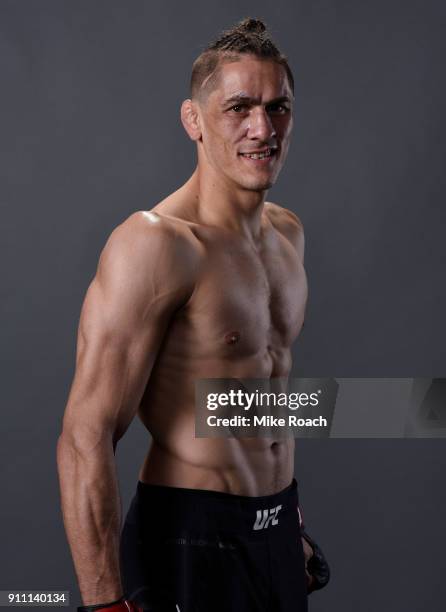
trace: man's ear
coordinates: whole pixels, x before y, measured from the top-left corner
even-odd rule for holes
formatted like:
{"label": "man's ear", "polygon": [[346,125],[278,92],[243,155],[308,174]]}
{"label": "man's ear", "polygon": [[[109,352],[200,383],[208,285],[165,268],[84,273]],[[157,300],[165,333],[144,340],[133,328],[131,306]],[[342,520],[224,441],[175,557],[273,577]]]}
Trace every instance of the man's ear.
{"label": "man's ear", "polygon": [[192,102],[189,98],[183,101],[181,108],[181,120],[184,127],[190,138],[194,141],[200,140],[202,134],[201,133],[200,120],[196,103]]}

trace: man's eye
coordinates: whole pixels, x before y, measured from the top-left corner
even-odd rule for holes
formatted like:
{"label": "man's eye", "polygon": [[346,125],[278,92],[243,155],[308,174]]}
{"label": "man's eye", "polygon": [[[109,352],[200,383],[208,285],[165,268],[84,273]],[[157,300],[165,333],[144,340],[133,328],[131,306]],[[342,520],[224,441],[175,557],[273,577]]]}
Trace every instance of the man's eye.
{"label": "man's eye", "polygon": [[246,104],[240,104],[236,105],[235,104],[232,108],[231,106],[231,110],[235,111],[237,113],[241,112],[244,110],[246,110],[247,106]]}
{"label": "man's eye", "polygon": [[290,108],[282,104],[274,104],[269,106],[268,107],[268,111],[271,112],[282,114],[289,112]]}

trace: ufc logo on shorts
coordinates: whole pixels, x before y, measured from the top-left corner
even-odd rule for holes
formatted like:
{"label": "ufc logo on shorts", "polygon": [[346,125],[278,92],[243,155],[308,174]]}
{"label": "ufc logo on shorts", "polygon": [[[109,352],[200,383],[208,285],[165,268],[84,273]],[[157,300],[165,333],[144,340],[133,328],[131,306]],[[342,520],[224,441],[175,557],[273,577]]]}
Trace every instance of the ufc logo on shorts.
{"label": "ufc logo on shorts", "polygon": [[279,505],[274,508],[261,510],[257,510],[255,524],[254,522],[253,530],[258,530],[267,528],[270,523],[277,526],[278,522],[277,516],[283,505]]}

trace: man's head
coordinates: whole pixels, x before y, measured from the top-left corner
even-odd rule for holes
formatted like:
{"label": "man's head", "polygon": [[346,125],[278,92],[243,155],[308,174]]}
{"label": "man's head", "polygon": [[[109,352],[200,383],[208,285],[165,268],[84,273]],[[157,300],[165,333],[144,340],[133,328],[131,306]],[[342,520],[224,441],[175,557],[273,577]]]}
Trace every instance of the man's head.
{"label": "man's head", "polygon": [[[208,46],[194,62],[191,79],[191,98],[182,104],[182,121],[189,135],[198,145],[199,165],[215,172],[234,185],[244,189],[260,191],[268,189],[275,181],[286,158],[292,126],[292,110],[294,87],[293,76],[285,57],[275,46],[261,20],[245,19]],[[263,160],[257,157],[264,154],[268,155]]]}

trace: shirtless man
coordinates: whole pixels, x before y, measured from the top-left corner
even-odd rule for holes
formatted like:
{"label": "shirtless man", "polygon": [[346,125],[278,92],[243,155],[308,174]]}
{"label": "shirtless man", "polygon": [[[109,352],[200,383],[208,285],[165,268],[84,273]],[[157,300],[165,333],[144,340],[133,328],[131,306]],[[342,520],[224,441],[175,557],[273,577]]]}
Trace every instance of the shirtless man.
{"label": "shirtless man", "polygon": [[[293,120],[293,78],[285,57],[275,48],[262,22],[246,19],[218,39],[194,63],[191,82],[191,98],[182,103],[181,118],[188,135],[197,145],[198,165],[184,185],[149,211],[135,212],[112,232],[101,254],[95,278],[89,286],[80,317],[75,374],[58,443],[58,463],[64,521],[85,610],[138,610],[185,612],[259,612],[264,610],[304,612],[307,608],[307,591],[324,583],[324,568],[312,578],[305,568],[317,545],[301,538],[294,466],[294,439],[236,438],[195,438],[194,384],[197,379],[287,377],[291,367],[291,347],[303,324],[307,292],[302,224],[294,213],[265,200],[268,189],[273,185],[287,156]],[[139,473],[137,490],[120,537],[121,511],[114,455],[117,444],[137,413],[154,439]]]}

